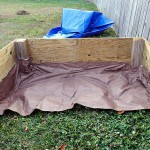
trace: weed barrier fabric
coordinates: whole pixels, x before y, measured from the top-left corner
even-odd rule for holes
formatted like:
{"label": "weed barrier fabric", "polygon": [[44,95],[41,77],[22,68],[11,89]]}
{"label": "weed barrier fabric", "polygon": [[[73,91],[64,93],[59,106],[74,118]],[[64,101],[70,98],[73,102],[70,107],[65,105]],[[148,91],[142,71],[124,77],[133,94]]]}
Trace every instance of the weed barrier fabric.
{"label": "weed barrier fabric", "polygon": [[129,63],[111,62],[77,62],[57,63],[53,63],[33,64],[28,60],[19,60],[14,66],[7,76],[0,84],[0,114],[2,115],[4,111],[8,109],[16,112],[23,116],[30,115],[35,109],[39,109],[43,111],[63,111],[72,108],[75,104],[79,104],[85,106],[93,108],[108,109],[112,109],[118,111],[125,111],[145,109],[150,109],[150,72],[145,68],[141,66],[137,67],[131,67]]}

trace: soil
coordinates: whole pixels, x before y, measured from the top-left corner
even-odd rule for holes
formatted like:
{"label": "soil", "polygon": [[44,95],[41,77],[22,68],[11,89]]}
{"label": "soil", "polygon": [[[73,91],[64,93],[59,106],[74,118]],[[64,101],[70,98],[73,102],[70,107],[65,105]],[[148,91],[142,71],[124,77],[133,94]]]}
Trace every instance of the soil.
{"label": "soil", "polygon": [[29,15],[30,13],[24,10],[20,10],[15,14],[20,15]]}

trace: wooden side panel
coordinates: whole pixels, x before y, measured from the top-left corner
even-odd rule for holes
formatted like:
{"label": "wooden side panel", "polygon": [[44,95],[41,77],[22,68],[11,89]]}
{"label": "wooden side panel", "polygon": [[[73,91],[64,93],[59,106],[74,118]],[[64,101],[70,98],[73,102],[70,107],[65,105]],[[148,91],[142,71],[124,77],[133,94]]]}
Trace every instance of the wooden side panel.
{"label": "wooden side panel", "polygon": [[97,39],[92,38],[88,39],[89,38],[86,39],[27,39],[28,53],[30,57],[32,57],[34,63],[53,62],[66,62],[71,61],[69,62],[82,61],[86,61],[84,62],[91,61],[111,61],[126,62],[130,62],[131,60],[131,54],[133,38],[127,38],[121,39],[122,38],[107,39],[102,38],[104,39],[95,38]]}
{"label": "wooden side panel", "polygon": [[150,69],[150,42],[149,42],[145,40],[145,45],[143,54],[142,65],[145,66],[149,71]]}
{"label": "wooden side panel", "polygon": [[11,42],[11,43],[2,49],[0,51],[0,81],[7,76],[8,72],[10,71],[14,64],[16,60],[16,54],[14,44],[14,42]]}
{"label": "wooden side panel", "polygon": [[142,57],[144,49],[145,44],[145,40],[142,38],[134,38],[133,41],[132,56],[131,55],[132,61],[131,62],[132,66],[138,66],[142,64]]}
{"label": "wooden side panel", "polygon": [[17,59],[27,59],[28,58],[27,47],[26,43],[26,39],[19,39],[15,41],[15,47],[17,55]]}

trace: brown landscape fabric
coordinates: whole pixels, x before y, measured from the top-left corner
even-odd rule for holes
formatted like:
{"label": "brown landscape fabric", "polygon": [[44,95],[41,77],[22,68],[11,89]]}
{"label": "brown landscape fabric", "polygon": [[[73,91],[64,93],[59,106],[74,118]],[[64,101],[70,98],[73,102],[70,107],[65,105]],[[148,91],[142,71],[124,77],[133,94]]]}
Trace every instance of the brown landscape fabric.
{"label": "brown landscape fabric", "polygon": [[150,109],[150,72],[145,68],[141,66],[137,67],[131,67],[129,63],[109,62],[78,62],[56,63],[33,64],[28,60],[21,60],[16,63],[5,79],[0,83],[0,114],[2,115],[4,111],[8,109],[19,113],[19,114],[24,116],[29,115],[36,109],[39,109],[43,111],[62,111],[67,109],[71,109],[75,104],[80,104],[89,107],[93,108],[108,109],[113,109],[117,111],[124,111],[144,109]]}

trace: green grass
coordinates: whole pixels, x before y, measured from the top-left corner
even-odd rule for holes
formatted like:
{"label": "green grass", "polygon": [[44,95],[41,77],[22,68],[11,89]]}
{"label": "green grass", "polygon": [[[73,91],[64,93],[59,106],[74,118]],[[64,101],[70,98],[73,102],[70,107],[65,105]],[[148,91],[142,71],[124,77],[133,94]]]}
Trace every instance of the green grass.
{"label": "green grass", "polygon": [[107,110],[101,110],[91,109],[77,105],[76,105],[74,109],[61,112],[57,112],[53,113],[47,112],[35,111],[31,116],[23,117],[20,116],[15,113],[8,111],[1,117],[0,122],[0,146],[2,150],[5,149],[17,150],[28,149],[42,149],[57,150],[60,145],[65,144],[67,145],[67,150],[107,150],[116,149],[129,150],[133,149],[146,150],[150,149],[150,125],[149,127],[150,120],[149,115],[150,115],[149,111],[144,111],[127,112],[122,115],[118,115],[115,111]]}
{"label": "green grass", "polygon": [[[40,37],[42,38],[44,34],[46,34],[50,28],[54,27],[59,26],[61,22],[62,8],[66,7],[77,8],[85,10],[95,10],[97,9],[95,5],[90,3],[83,0],[0,0],[0,48],[4,47],[7,44],[11,41],[17,38],[23,38]],[[30,13],[30,15],[27,15],[21,16],[15,14],[20,10],[24,10]]]}
{"label": "green grass", "polygon": [[[57,150],[60,145],[65,144],[67,145],[67,150],[105,150],[118,149],[129,150],[133,149],[146,150],[150,149],[150,111],[148,110],[129,112],[119,116],[115,111],[91,109],[76,105],[73,109],[62,112],[52,113],[47,112],[35,111],[29,116],[23,117],[13,112],[6,111],[3,116],[0,116],[0,150],[15,150],[30,149],[28,150],[38,149],[42,150],[49,149],[49,150],[53,149]],[[2,47],[11,41],[17,38],[37,37],[41,37],[51,28],[60,25],[62,8],[67,7],[91,10],[97,10],[96,6],[83,0],[0,0],[0,47]],[[112,29],[109,29],[102,34],[95,37],[116,37],[116,35]],[[15,15],[18,10],[27,10],[31,15],[21,16]]]}
{"label": "green grass", "polygon": [[[71,8],[69,7],[74,8],[86,10],[97,10],[96,6],[95,5],[90,3],[83,0],[0,0],[0,48],[4,47],[6,45],[13,40],[19,38],[28,38],[35,37],[42,38],[48,31],[50,29],[54,27],[59,26],[61,22],[62,12],[62,8],[66,7]],[[30,15],[20,15],[22,16],[15,14],[20,10],[24,10],[30,13]],[[116,33],[112,29],[113,34],[110,32],[109,36],[111,36]]]}

